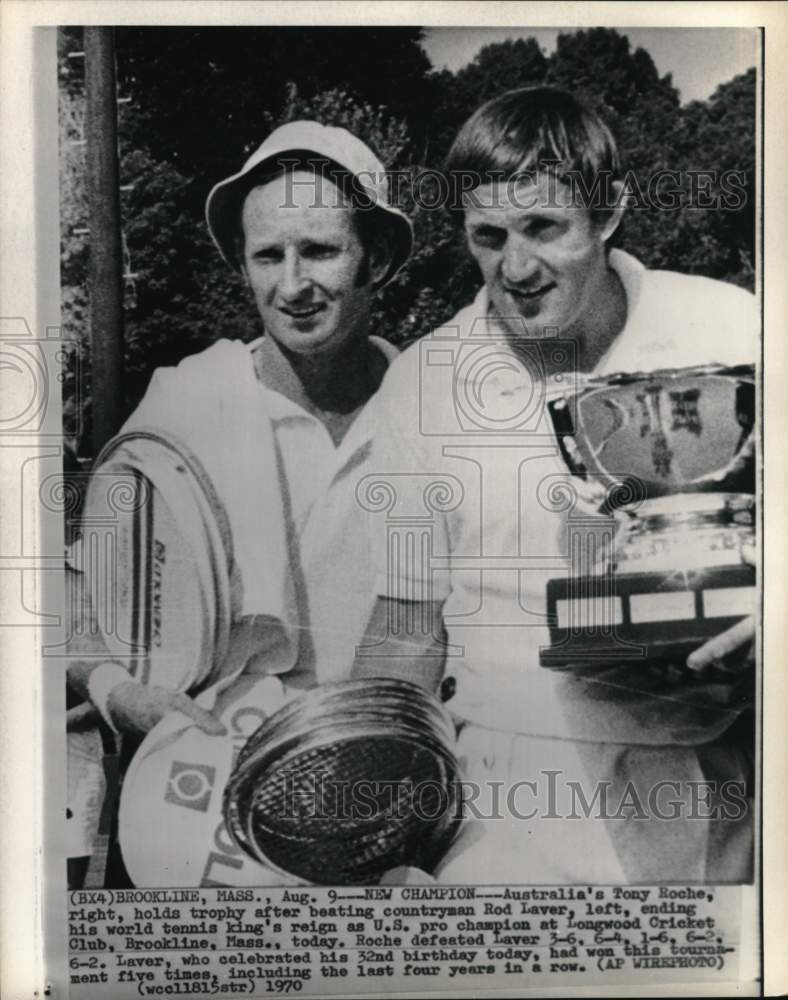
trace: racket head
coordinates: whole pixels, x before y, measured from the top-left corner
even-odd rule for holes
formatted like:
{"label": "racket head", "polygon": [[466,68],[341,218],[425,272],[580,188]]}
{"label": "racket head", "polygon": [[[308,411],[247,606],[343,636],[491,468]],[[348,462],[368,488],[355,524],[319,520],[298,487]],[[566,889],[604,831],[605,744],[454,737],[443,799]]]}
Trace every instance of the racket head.
{"label": "racket head", "polygon": [[325,685],[292,702],[262,724],[245,745],[225,791],[224,812],[228,829],[236,844],[261,863],[313,884],[372,884],[390,869],[405,865],[431,870],[459,830],[461,773],[453,749],[453,725],[443,707],[422,689],[403,681],[346,681]]}
{"label": "racket head", "polygon": [[232,558],[229,529],[220,503],[195,459],[178,443],[147,432],[133,432],[116,438],[99,458],[88,490],[82,524],[82,555],[91,580],[90,600],[96,625],[108,654],[129,666],[130,673],[139,682],[190,692],[211,682],[227,651],[231,618],[229,569]]}

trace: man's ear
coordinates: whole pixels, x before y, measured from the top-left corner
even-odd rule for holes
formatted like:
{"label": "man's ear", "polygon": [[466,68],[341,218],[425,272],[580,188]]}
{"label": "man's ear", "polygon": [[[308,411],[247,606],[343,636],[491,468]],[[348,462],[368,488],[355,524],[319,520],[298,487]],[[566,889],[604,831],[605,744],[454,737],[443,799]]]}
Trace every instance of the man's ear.
{"label": "man's ear", "polygon": [[616,231],[621,223],[624,214],[627,208],[627,195],[624,183],[621,181],[614,181],[611,185],[612,202],[613,206],[605,218],[605,220],[601,228],[602,241],[607,242]]}
{"label": "man's ear", "polygon": [[393,257],[393,248],[388,234],[381,233],[372,241],[368,259],[370,280],[372,285],[378,288],[388,273]]}
{"label": "man's ear", "polygon": [[233,256],[244,283],[249,286],[249,279],[245,261],[245,234],[243,229],[237,228],[232,234],[232,243],[231,247]]}

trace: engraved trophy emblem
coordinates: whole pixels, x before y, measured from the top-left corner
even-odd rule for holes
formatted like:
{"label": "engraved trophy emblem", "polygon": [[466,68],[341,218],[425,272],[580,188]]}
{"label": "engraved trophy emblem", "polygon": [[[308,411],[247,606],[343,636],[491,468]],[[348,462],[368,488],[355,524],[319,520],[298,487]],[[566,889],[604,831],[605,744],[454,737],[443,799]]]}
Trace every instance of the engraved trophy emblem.
{"label": "engraved trophy emblem", "polygon": [[551,624],[551,644],[541,651],[541,665],[558,669],[581,669],[619,661],[680,662],[700,644],[755,610],[755,570],[741,561],[741,546],[755,542],[755,391],[754,368],[709,366],[586,379],[577,390],[548,401],[548,410],[564,462],[580,497],[611,524],[609,543],[586,549],[585,559],[575,560],[568,576],[548,581],[547,601]]}

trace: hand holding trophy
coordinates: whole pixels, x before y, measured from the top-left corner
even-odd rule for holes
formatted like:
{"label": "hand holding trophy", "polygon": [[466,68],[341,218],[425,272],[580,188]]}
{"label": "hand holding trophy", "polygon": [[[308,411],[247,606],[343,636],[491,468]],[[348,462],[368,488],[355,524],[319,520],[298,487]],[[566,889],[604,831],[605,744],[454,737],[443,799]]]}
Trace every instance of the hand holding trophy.
{"label": "hand holding trophy", "polygon": [[[687,660],[687,665],[690,670],[702,673],[712,667],[719,669],[727,669],[731,659],[735,660],[734,670],[740,670],[752,666],[754,662],[756,621],[754,615],[743,619],[690,654]],[[741,550],[742,562],[755,567],[755,550],[753,545],[743,544]]]}

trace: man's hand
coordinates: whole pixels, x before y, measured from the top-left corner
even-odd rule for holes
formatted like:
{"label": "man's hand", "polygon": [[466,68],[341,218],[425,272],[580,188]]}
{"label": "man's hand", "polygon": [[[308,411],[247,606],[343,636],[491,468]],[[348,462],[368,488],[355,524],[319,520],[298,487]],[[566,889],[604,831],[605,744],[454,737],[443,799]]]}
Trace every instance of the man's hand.
{"label": "man's hand", "polygon": [[389,870],[383,874],[378,884],[383,885],[401,886],[404,885],[421,885],[436,884],[437,879],[422,869],[407,865],[401,865]]}
{"label": "man's hand", "polygon": [[[752,667],[754,660],[755,618],[751,616],[739,621],[729,629],[710,640],[693,652],[687,659],[687,667],[691,670],[701,673],[712,667],[736,673]],[[742,561],[750,565],[755,565],[755,552],[752,546],[742,546],[741,553]],[[729,659],[738,653],[732,664]]]}
{"label": "man's hand", "polygon": [[218,718],[204,709],[184,693],[176,692],[160,686],[150,686],[131,681],[120,683],[113,688],[107,700],[107,708],[113,723],[119,731],[143,735],[150,731],[164,716],[173,711],[180,712],[209,735],[225,735],[227,730]]}
{"label": "man's hand", "polygon": [[[442,613],[442,601],[412,601],[398,600],[379,596],[372,610],[362,645],[357,648],[351,674],[352,679],[392,678],[409,681],[422,687],[431,693],[436,693],[444,673],[446,652],[446,636]],[[396,637],[390,634],[390,621],[401,623],[404,627],[396,629]],[[419,628],[405,628],[405,622],[418,622]],[[433,637],[443,634],[440,642]]]}
{"label": "man's hand", "polygon": [[[747,668],[752,665],[754,657],[755,617],[748,617],[739,622],[731,628],[710,640],[690,655],[687,660],[687,666],[693,671],[702,672],[713,666],[733,673]],[[738,651],[741,655],[732,667],[724,661]]]}

